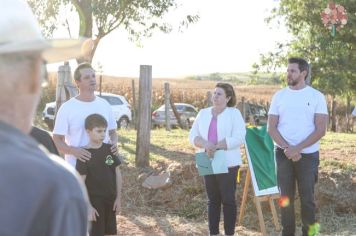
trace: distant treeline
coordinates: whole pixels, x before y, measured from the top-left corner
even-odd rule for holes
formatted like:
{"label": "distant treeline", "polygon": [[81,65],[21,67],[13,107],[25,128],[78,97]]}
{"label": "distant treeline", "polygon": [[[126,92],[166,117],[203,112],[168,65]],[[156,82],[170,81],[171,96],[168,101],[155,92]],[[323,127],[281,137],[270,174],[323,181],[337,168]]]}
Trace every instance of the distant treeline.
{"label": "distant treeline", "polygon": [[277,85],[282,83],[283,79],[283,74],[279,73],[259,73],[248,72],[244,73],[214,73],[203,75],[199,75],[189,76],[184,79],[198,80],[221,81],[229,82],[231,83],[245,85],[249,84],[254,85]]}

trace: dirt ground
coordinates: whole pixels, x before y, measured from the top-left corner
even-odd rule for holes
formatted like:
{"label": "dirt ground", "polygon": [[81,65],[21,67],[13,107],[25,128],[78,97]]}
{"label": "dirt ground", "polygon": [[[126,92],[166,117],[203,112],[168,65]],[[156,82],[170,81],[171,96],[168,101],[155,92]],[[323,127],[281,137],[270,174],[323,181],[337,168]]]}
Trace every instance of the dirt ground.
{"label": "dirt ground", "polygon": [[[198,176],[192,157],[192,151],[186,139],[187,134],[182,131],[176,131],[166,132],[162,130],[154,130],[152,134],[150,151],[151,155],[150,167],[146,169],[139,169],[134,166],[135,140],[135,135],[129,131],[121,134],[125,139],[121,141],[121,150],[129,160],[126,165],[122,166],[122,171],[124,180],[123,193],[122,211],[118,218],[118,235],[208,235],[208,230],[206,206],[206,196],[202,178]],[[321,164],[319,172],[319,181],[316,187],[317,211],[317,217],[321,227],[319,236],[333,235],[347,236],[356,235],[356,178],[355,174],[356,158],[356,135],[328,134],[322,142],[321,153]],[[249,195],[242,226],[236,227],[235,235],[261,235],[255,206],[253,200],[253,194],[251,188]],[[168,188],[157,190],[149,190],[141,186],[146,175],[153,172],[158,173],[162,171],[170,171],[172,184]],[[262,209],[266,225],[267,235],[280,235],[273,225],[272,216],[268,204],[263,204]],[[237,186],[237,203],[239,212],[243,189],[244,174],[242,172],[241,181]],[[299,199],[296,199],[297,236],[301,231],[300,226]],[[223,233],[223,222],[220,226],[220,233]]]}
{"label": "dirt ground", "polygon": [[[171,173],[174,184],[167,189],[159,190],[149,190],[145,189],[140,186],[140,180],[136,178],[136,185],[131,177],[139,175],[129,167],[126,167],[123,172],[131,186],[125,186],[128,191],[124,195],[123,210],[117,219],[118,223],[118,235],[208,235],[208,228],[206,216],[206,199],[205,192],[200,192],[200,179],[193,176],[197,175],[189,164],[183,165],[176,164]],[[342,193],[341,197],[348,196],[350,198],[340,203],[335,203],[333,197],[338,194],[337,188],[330,185],[330,173],[326,173],[322,172],[320,182],[322,186],[317,186],[318,202],[318,216],[324,231],[319,235],[356,235],[356,213],[345,210],[346,206],[356,205],[350,202],[354,197],[350,194],[356,192],[351,189]],[[255,206],[252,200],[253,196],[250,188],[248,201],[242,226],[236,228],[236,235],[260,235],[257,215]],[[267,203],[262,206],[268,235],[279,235],[280,232],[276,231],[272,221],[272,216]],[[242,193],[243,184],[239,183],[237,191],[238,212],[239,212]],[[345,176],[335,176],[341,181],[336,180],[339,184],[338,188],[347,188],[348,184],[346,180],[342,181]],[[200,215],[197,219],[187,218],[188,213]],[[223,224],[221,221],[220,229],[223,233]],[[300,217],[297,212],[297,221],[300,221]],[[193,188],[186,189],[188,184]],[[201,207],[194,208],[197,204]],[[300,224],[297,230],[300,232]],[[190,177],[191,181],[187,182]],[[298,210],[298,203],[296,207]]]}

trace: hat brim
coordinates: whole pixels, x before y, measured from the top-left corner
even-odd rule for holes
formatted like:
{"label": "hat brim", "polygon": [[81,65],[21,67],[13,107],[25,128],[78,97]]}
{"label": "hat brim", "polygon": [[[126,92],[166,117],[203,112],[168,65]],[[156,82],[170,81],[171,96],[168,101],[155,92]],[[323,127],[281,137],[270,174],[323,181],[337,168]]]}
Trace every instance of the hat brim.
{"label": "hat brim", "polygon": [[47,61],[48,63],[52,63],[64,61],[81,57],[83,56],[85,52],[82,48],[82,45],[85,39],[55,39],[51,40],[46,40],[29,41],[13,43],[5,44],[0,44],[0,55],[3,54],[26,52],[32,52],[36,51],[38,52],[42,52],[43,59]]}

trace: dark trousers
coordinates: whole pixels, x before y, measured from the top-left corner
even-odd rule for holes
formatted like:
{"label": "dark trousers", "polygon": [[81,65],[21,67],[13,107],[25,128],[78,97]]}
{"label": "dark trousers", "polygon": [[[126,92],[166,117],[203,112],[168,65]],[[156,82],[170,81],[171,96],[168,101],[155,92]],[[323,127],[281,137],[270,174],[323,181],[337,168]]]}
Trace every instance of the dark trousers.
{"label": "dark trousers", "polygon": [[221,204],[223,205],[224,223],[224,229],[226,235],[233,235],[235,230],[236,216],[237,215],[236,208],[235,196],[236,186],[236,179],[237,173],[239,166],[229,168],[229,172],[225,174],[210,175],[204,176],[205,183],[208,199],[208,214],[209,228],[210,234],[219,234],[219,225],[221,208]]}
{"label": "dark trousers", "polygon": [[319,156],[319,152],[307,154],[302,154],[302,158],[298,162],[294,162],[286,157],[283,150],[277,147],[275,150],[277,166],[277,175],[278,185],[281,195],[289,198],[290,204],[287,206],[281,208],[281,222],[283,227],[282,234],[284,236],[293,236],[295,233],[295,213],[294,206],[296,183],[297,185],[301,203],[301,208],[302,230],[303,236],[307,236],[309,227],[316,222],[315,215],[315,208],[316,210],[314,195],[314,187],[318,177]]}
{"label": "dark trousers", "polygon": [[96,221],[91,221],[92,225],[89,236],[91,236],[117,235],[116,217],[116,214],[114,210],[113,212],[113,207],[115,198],[111,197],[107,197],[89,196],[92,205],[97,211],[99,215],[100,216],[96,216]]}

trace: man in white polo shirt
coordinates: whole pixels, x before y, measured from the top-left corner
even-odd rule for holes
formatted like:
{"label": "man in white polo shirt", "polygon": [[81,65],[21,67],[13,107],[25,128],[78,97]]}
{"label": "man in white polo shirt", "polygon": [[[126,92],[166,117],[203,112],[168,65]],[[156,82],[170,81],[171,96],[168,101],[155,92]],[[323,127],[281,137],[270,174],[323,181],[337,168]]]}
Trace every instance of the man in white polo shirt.
{"label": "man in white polo shirt", "polygon": [[316,221],[315,215],[314,187],[317,180],[319,161],[319,140],[325,135],[326,131],[328,115],[326,102],[323,94],[317,90],[311,87],[306,85],[305,80],[308,74],[309,65],[303,58],[290,58],[288,62],[287,77],[288,83],[287,87],[277,92],[273,97],[269,111],[268,122],[268,131],[275,143],[275,151],[277,166],[277,174],[278,186],[282,197],[288,198],[289,203],[281,208],[282,235],[287,236],[295,235],[295,214],[294,209],[295,189],[297,184],[301,202],[301,208],[302,230],[303,236],[308,235],[308,231],[315,226]]}

